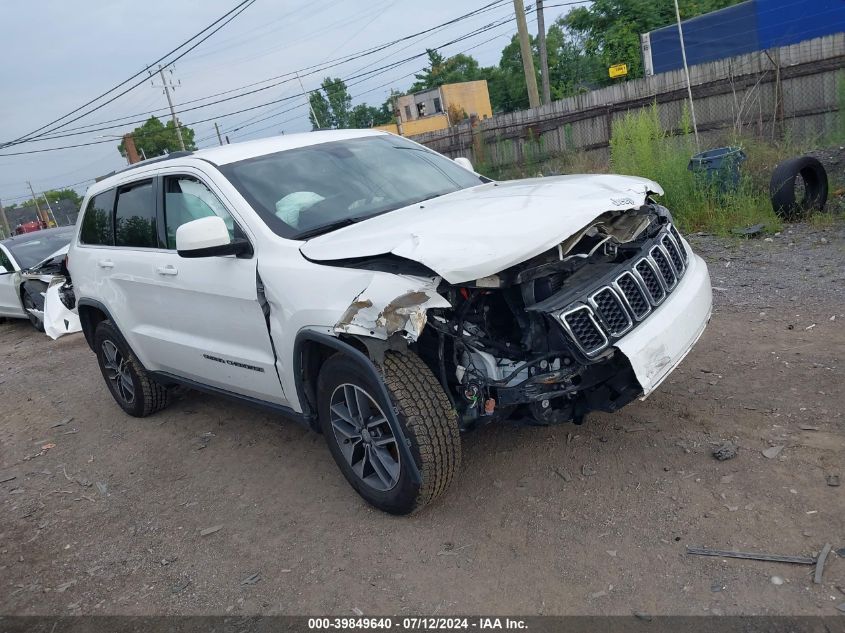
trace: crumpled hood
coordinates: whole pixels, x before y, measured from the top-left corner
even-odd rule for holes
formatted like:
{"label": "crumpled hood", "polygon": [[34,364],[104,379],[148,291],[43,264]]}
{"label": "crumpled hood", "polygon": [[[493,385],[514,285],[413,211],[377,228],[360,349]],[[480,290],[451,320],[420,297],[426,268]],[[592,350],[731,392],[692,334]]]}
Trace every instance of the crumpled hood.
{"label": "crumpled hood", "polygon": [[309,240],[300,248],[303,255],[312,260],[325,261],[372,256],[391,253],[423,264],[451,283],[461,283],[492,275],[552,248],[581,229],[606,211],[634,209],[643,205],[649,192],[661,195],[663,191],[657,183],[643,178],[613,175],[569,175],[485,184],[396,210]]}

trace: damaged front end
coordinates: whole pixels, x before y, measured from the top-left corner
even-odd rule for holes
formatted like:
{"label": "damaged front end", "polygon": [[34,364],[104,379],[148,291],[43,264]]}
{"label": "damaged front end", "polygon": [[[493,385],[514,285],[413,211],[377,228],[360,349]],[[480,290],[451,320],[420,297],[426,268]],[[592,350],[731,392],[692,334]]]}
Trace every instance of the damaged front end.
{"label": "damaged front end", "polygon": [[82,331],[76,309],[76,300],[66,262],[66,252],[63,251],[40,263],[36,266],[21,273],[22,281],[27,284],[27,291],[34,300],[35,307],[29,310],[40,322],[45,334],[55,340],[65,335]]}
{"label": "damaged front end", "polygon": [[569,421],[580,423],[589,410],[615,411],[645,392],[629,360],[613,344],[634,329],[664,301],[680,282],[691,256],[663,206],[648,203],[637,210],[607,212],[551,250],[483,279],[457,284],[440,283],[435,296],[447,299],[448,305],[427,305],[427,326],[412,342],[412,346],[439,378],[466,427],[516,415],[544,425]]}

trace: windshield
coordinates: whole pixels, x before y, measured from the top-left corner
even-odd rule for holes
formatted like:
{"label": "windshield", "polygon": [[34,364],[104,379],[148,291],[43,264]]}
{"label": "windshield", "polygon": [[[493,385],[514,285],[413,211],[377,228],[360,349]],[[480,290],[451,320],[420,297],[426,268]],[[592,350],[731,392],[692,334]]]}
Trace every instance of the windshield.
{"label": "windshield", "polygon": [[63,230],[49,230],[34,232],[4,243],[22,269],[31,268],[55,252],[68,245],[73,235],[73,226]]}
{"label": "windshield", "polygon": [[288,238],[309,237],[336,227],[449,193],[481,184],[487,180],[464,169],[448,158],[395,135],[381,135],[324,143],[280,152],[222,166],[221,170],[275,233]]}

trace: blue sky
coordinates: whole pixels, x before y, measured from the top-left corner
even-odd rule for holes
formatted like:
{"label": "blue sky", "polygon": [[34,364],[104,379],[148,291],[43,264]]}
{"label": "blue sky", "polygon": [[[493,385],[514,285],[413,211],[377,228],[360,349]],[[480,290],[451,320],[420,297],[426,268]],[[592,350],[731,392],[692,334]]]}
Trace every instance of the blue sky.
{"label": "blue sky", "polygon": [[[136,73],[234,7],[237,0],[109,0],[4,0],[0,15],[3,32],[5,58],[0,73],[4,94],[0,104],[0,141],[11,140],[57,118]],[[425,0],[258,0],[239,17],[175,65],[173,78],[181,83],[174,95],[178,105],[364,50],[437,25],[488,4],[492,0]],[[26,143],[0,151],[0,199],[5,205],[21,201],[28,191],[26,180],[38,191],[79,183],[75,188],[83,193],[86,181],[126,164],[115,148],[119,140],[85,147],[19,156],[1,156],[6,153],[104,140],[103,135],[122,135],[136,125],[119,125],[113,128],[50,141]],[[179,115],[183,123],[214,117],[225,133],[248,122],[253,124],[229,134],[232,142],[311,129],[298,82],[291,81],[262,92]],[[349,77],[423,52],[487,24],[514,15],[511,1],[501,6],[435,32],[319,73],[301,77],[306,90],[315,89],[325,75]],[[138,114],[141,120],[152,110],[163,117],[167,115],[165,95],[148,81],[113,103],[68,126],[73,127]],[[381,104],[392,89],[405,90],[426,61],[416,59],[359,81],[350,91],[354,103]],[[467,50],[484,65],[497,64],[500,52],[517,27],[511,22],[462,42],[441,49],[446,56]],[[193,125],[200,148],[217,142],[212,121]],[[291,100],[228,117],[230,112],[288,96]],[[570,7],[545,9],[547,25]],[[529,17],[529,29],[536,32],[536,17]]]}

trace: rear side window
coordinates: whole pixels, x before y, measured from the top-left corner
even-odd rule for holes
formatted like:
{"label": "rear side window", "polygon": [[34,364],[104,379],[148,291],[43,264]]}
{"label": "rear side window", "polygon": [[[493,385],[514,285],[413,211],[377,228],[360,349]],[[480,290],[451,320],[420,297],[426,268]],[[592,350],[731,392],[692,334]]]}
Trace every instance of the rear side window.
{"label": "rear side window", "polygon": [[83,217],[80,235],[80,240],[83,244],[94,245],[114,245],[112,220],[115,195],[114,189],[97,195],[90,200]]}
{"label": "rear side window", "polygon": [[159,247],[156,229],[156,206],[152,180],[130,184],[118,189],[115,216],[115,245],[120,246],[149,248],[155,248]]}

